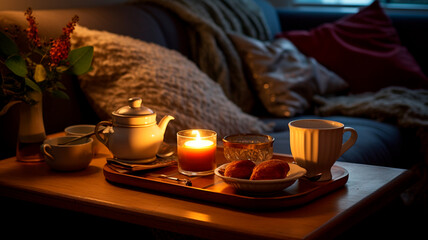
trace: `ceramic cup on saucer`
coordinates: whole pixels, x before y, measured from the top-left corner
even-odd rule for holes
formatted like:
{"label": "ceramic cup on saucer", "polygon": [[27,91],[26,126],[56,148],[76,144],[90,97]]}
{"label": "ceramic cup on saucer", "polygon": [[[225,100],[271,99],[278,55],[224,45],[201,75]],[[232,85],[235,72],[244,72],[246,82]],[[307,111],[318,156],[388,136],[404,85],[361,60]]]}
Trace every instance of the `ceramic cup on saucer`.
{"label": "ceramic cup on saucer", "polygon": [[52,169],[60,171],[75,171],[85,169],[90,164],[93,155],[92,148],[93,138],[83,138],[66,144],[62,144],[68,141],[76,138],[77,137],[66,136],[61,137],[53,138],[45,140],[41,147],[42,155],[44,155],[45,159],[47,163]]}
{"label": "ceramic cup on saucer", "polygon": [[[95,125],[86,124],[83,124],[79,125],[73,125],[66,128],[65,128],[64,132],[65,132],[67,136],[81,136],[85,135],[89,133],[93,133],[95,129]],[[95,135],[90,136],[93,140],[93,152],[95,156],[102,155],[106,155],[111,156],[111,154],[107,147],[98,140],[95,136]]]}
{"label": "ceramic cup on saucer", "polygon": [[[358,135],[356,131],[350,127],[345,127],[342,123],[334,121],[321,119],[303,119],[292,121],[288,124],[290,129],[290,146],[293,157],[297,164],[307,170],[306,176],[310,178],[322,173],[319,181],[326,181],[332,179],[331,168],[338,158],[351,147],[356,142]],[[345,143],[342,143],[344,132],[350,132],[351,135]]]}

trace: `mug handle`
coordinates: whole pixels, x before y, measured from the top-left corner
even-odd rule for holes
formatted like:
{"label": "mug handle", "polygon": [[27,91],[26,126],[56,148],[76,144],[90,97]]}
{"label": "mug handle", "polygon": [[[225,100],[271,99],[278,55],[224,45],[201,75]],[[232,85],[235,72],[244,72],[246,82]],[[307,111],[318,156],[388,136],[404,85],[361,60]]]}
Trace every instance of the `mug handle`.
{"label": "mug handle", "polygon": [[51,145],[47,144],[42,144],[41,148],[42,150],[43,155],[50,159],[50,160],[54,160],[53,156],[48,152],[48,150],[51,151],[52,149]]}
{"label": "mug handle", "polygon": [[111,126],[113,125],[111,121],[102,121],[97,124],[96,125],[94,131],[96,138],[107,147],[108,136],[106,135],[101,131],[98,129],[102,126]]}
{"label": "mug handle", "polygon": [[352,133],[351,134],[350,138],[343,144],[342,145],[341,152],[339,156],[343,155],[346,151],[350,149],[355,143],[358,137],[356,130],[350,127],[345,127],[343,133],[348,132]]}

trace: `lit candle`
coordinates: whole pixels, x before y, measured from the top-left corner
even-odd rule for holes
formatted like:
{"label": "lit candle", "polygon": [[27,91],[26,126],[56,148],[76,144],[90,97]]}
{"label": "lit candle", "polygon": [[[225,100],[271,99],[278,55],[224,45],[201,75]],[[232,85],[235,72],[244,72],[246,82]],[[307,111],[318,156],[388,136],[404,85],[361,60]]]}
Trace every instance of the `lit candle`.
{"label": "lit candle", "polygon": [[210,130],[204,130],[188,130],[180,131],[177,135],[178,159],[178,163],[179,171],[184,174],[189,175],[207,175],[212,174],[216,164],[215,160],[216,144],[216,133]]}

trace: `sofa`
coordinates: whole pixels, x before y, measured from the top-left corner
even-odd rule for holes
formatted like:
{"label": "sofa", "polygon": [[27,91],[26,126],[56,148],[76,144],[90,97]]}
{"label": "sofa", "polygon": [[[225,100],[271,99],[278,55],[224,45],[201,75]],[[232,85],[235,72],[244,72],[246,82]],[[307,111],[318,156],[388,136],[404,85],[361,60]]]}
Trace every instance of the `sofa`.
{"label": "sofa", "polygon": [[[40,26],[40,34],[44,36],[55,36],[67,21],[76,13],[80,18],[79,24],[91,29],[102,30],[128,36],[175,50],[192,60],[192,53],[189,39],[186,33],[186,25],[178,16],[171,11],[159,5],[150,3],[123,4],[90,8],[39,10],[34,11]],[[276,117],[261,109],[251,112],[264,122],[270,124],[275,123],[272,130],[265,132],[275,137],[274,152],[290,154],[288,123],[293,120],[304,118],[324,118],[338,121],[356,130],[359,136],[355,145],[341,157],[339,161],[387,166],[408,168],[422,159],[420,139],[416,136],[415,129],[402,128],[394,124],[361,117],[336,115],[326,116],[316,115],[314,111],[307,110],[303,113],[290,117]],[[61,131],[66,127],[75,124],[95,124],[101,120],[92,107],[80,86],[76,76],[66,76],[64,81],[70,100],[56,99],[48,95],[44,96],[43,104],[46,132],[49,134]],[[338,12],[319,10],[308,10],[276,9],[266,1],[256,0],[263,12],[270,30],[271,41],[278,34],[285,31],[298,30],[308,30],[329,22],[333,22],[355,12]],[[425,44],[428,40],[428,15],[421,13],[403,12],[387,12],[403,44],[414,57],[424,73],[428,74],[428,49]],[[18,125],[18,107],[13,106],[5,116],[0,116],[0,159],[15,156],[15,148]],[[10,21],[25,24],[25,19],[21,11],[1,11],[0,15],[2,20],[6,19]]]}

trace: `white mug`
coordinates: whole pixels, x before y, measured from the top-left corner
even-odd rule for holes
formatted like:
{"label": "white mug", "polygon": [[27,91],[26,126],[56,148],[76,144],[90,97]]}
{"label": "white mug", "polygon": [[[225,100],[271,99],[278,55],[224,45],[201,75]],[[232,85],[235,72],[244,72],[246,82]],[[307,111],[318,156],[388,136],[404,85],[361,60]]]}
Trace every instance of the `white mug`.
{"label": "white mug", "polygon": [[[290,146],[293,157],[297,164],[307,170],[306,177],[312,177],[318,174],[322,174],[319,181],[326,181],[332,179],[331,168],[338,158],[351,147],[356,142],[358,135],[356,131],[350,127],[344,127],[344,124],[335,121],[319,119],[303,119],[292,121],[288,124],[290,129]],[[344,132],[350,132],[351,136],[346,142],[342,144]]]}
{"label": "white mug", "polygon": [[41,147],[42,154],[44,155],[47,164],[53,169],[60,171],[75,171],[85,169],[90,164],[93,155],[92,148],[93,138],[85,138],[77,140],[68,144],[60,145],[61,144],[72,139],[74,139],[77,137],[65,136],[45,140]]}

